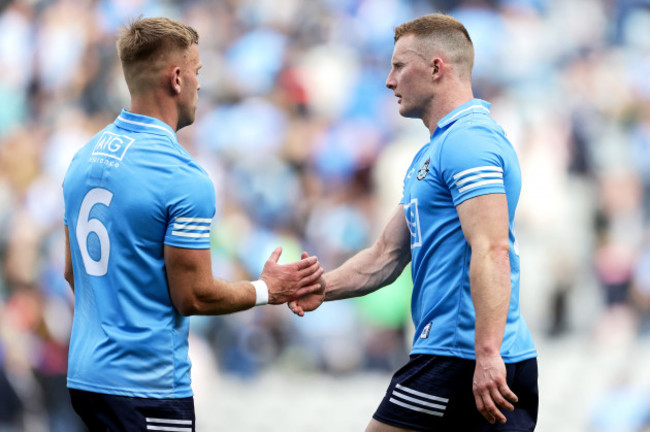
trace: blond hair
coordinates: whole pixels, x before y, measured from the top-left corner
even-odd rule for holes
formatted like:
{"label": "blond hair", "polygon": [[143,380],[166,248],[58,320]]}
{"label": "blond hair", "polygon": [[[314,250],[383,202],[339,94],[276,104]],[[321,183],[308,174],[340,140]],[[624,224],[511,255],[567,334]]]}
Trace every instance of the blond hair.
{"label": "blond hair", "polygon": [[132,21],[122,30],[117,43],[118,54],[123,65],[129,65],[133,63],[148,60],[155,54],[163,51],[168,48],[187,49],[193,44],[198,44],[199,37],[197,32],[191,27],[169,18],[159,17],[157,18],[138,18]]}
{"label": "blond hair", "polygon": [[181,50],[186,50],[194,44],[198,44],[199,36],[196,30],[189,26],[174,20],[165,17],[147,18],[140,17],[133,20],[121,30],[117,43],[117,49],[128,86],[132,94],[136,91],[143,90],[149,82],[150,72],[158,67],[158,61],[169,53]]}
{"label": "blond hair", "polygon": [[445,53],[448,57],[448,61],[459,65],[471,76],[474,60],[474,49],[472,41],[468,32],[461,22],[450,16],[445,14],[435,13],[422,16],[402,24],[395,28],[394,41],[396,42],[402,37],[406,35],[414,35],[424,43],[424,47],[428,50],[436,50]]}

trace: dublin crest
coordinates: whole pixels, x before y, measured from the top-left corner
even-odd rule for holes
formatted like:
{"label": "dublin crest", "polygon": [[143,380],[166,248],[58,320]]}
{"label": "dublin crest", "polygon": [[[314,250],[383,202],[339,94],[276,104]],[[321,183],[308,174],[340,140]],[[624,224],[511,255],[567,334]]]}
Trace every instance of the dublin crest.
{"label": "dublin crest", "polygon": [[418,171],[417,176],[417,180],[419,181],[425,178],[429,170],[428,168],[430,163],[430,159],[427,159],[422,168]]}

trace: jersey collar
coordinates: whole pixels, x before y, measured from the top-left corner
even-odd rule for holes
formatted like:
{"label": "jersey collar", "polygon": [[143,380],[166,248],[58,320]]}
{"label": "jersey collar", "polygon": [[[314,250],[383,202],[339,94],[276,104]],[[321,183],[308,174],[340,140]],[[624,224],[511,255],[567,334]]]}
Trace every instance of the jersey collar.
{"label": "jersey collar", "polygon": [[475,98],[451,111],[437,123],[437,128],[443,128],[465,116],[476,113],[485,114],[489,114],[491,104],[483,100]]}
{"label": "jersey collar", "polygon": [[115,121],[115,124],[120,128],[135,132],[143,132],[167,136],[171,138],[175,142],[177,142],[177,137],[171,126],[156,118],[130,112],[123,108],[120,114]]}

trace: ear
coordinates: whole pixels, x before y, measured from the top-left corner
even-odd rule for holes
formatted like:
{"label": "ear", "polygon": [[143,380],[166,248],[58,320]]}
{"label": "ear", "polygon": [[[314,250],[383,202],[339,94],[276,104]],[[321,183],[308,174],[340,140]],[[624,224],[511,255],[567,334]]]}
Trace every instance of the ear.
{"label": "ear", "polygon": [[180,67],[176,67],[172,70],[171,79],[171,83],[172,93],[176,95],[180,94],[181,90],[182,79],[181,76],[181,71]]}
{"label": "ear", "polygon": [[445,67],[445,64],[443,60],[439,57],[435,57],[431,60],[430,64],[432,77],[432,80],[436,80],[441,78]]}

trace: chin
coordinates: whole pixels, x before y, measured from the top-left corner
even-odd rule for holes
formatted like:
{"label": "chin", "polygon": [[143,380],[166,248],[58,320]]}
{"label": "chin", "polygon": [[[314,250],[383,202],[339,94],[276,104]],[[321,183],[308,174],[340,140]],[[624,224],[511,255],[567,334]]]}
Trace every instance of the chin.
{"label": "chin", "polygon": [[192,113],[185,116],[181,116],[179,117],[177,130],[179,130],[194,123],[195,119],[195,115],[196,114]]}
{"label": "chin", "polygon": [[402,117],[409,118],[419,119],[422,118],[423,110],[420,109],[416,107],[411,107],[407,106],[402,103],[403,104],[400,104],[398,112]]}
{"label": "chin", "polygon": [[402,107],[400,107],[399,112],[399,113],[402,117],[409,118],[417,118],[417,117],[416,113],[412,110],[409,110]]}

